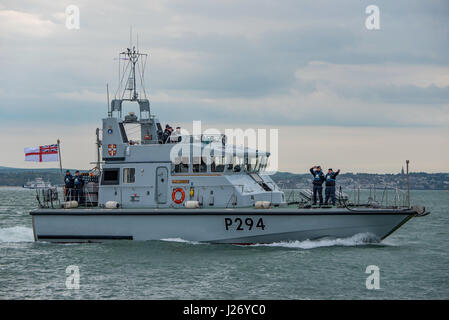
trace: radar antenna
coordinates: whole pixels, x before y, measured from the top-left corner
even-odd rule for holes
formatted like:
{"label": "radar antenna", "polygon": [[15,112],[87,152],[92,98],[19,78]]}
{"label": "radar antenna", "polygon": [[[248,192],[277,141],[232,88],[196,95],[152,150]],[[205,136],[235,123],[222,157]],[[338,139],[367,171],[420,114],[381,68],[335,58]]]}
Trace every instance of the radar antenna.
{"label": "radar antenna", "polygon": [[[133,45],[132,48],[128,48],[124,51],[120,53],[118,58],[119,62],[119,84],[116,92],[115,97],[125,101],[136,101],[140,98],[140,94],[143,93],[144,98],[146,99],[146,94],[144,80],[144,70],[146,65],[148,54],[140,53],[138,49]],[[138,81],[140,82],[138,87]]]}

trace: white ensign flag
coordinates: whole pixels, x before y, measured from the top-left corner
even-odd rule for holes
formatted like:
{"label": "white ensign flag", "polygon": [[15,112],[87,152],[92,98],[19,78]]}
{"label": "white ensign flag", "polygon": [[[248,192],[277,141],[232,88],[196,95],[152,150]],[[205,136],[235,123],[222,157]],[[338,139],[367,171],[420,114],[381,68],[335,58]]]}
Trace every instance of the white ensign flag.
{"label": "white ensign flag", "polygon": [[48,145],[32,148],[26,148],[24,149],[25,155],[25,161],[41,162],[45,162],[58,161],[58,147],[57,143],[52,145]]}

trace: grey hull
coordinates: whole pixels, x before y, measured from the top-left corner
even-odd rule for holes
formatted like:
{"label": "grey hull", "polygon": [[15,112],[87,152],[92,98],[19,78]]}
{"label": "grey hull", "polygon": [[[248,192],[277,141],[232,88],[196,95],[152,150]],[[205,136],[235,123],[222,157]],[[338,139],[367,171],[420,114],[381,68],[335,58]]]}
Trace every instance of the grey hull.
{"label": "grey hull", "polygon": [[114,210],[102,209],[88,209],[50,210],[40,209],[32,212],[34,236],[36,241],[73,242],[119,240],[157,240],[175,238],[192,241],[218,243],[266,243],[312,239],[327,237],[343,238],[362,233],[368,233],[379,239],[385,238],[417,213],[408,210],[369,209],[365,210],[329,209],[269,209],[265,210],[245,209],[181,210],[159,209],[118,209]]}

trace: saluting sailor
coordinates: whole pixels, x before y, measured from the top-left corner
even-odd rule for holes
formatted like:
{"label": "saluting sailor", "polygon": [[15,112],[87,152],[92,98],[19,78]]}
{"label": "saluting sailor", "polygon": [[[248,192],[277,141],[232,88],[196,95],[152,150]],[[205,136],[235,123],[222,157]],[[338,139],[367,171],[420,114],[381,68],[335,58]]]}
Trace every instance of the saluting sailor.
{"label": "saluting sailor", "polygon": [[339,169],[335,172],[333,172],[332,168],[329,168],[325,178],[326,183],[325,184],[326,187],[325,192],[325,204],[327,205],[330,198],[333,205],[337,204],[336,203],[335,188],[336,190],[335,184],[336,186],[336,178],[339,173],[340,173],[340,169]]}
{"label": "saluting sailor", "polygon": [[320,166],[315,166],[310,169],[310,171],[313,176],[313,205],[316,205],[317,199],[317,193],[318,195],[319,199],[319,203],[321,206],[323,202],[322,189],[322,185],[325,180],[325,178]]}

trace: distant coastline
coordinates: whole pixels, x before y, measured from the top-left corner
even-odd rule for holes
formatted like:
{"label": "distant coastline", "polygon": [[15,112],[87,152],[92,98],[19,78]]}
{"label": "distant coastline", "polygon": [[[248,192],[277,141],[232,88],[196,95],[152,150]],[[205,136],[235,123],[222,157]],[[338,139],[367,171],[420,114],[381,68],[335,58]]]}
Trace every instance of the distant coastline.
{"label": "distant coastline", "polygon": [[[406,175],[402,173],[392,174],[380,174],[358,173],[341,173],[337,179],[337,185],[347,189],[356,187],[360,187],[362,189],[368,189],[374,186],[377,188],[381,188],[385,186],[396,187],[403,190],[407,189]],[[410,190],[449,190],[449,173],[437,173],[411,172],[409,175]],[[297,174],[278,172],[272,177],[280,187],[286,189],[297,189],[310,188],[311,184],[311,178],[310,173],[304,174]]]}
{"label": "distant coastline", "polygon": [[[28,169],[4,167],[0,166],[0,186],[21,186],[28,181],[40,177],[49,182],[55,185],[61,185],[61,177],[59,168]],[[392,186],[396,186],[401,189],[406,189],[406,181],[404,173],[390,174],[347,173],[342,173],[337,180],[338,184],[344,188],[352,188],[357,185],[363,188],[368,188],[373,185],[377,187],[381,187],[385,185]],[[449,190],[449,173],[436,173],[412,172],[409,174],[410,188],[414,190]],[[285,172],[278,172],[271,177],[281,188],[290,189],[310,188],[310,173],[304,173],[300,174]],[[68,169],[74,171],[74,169]]]}

